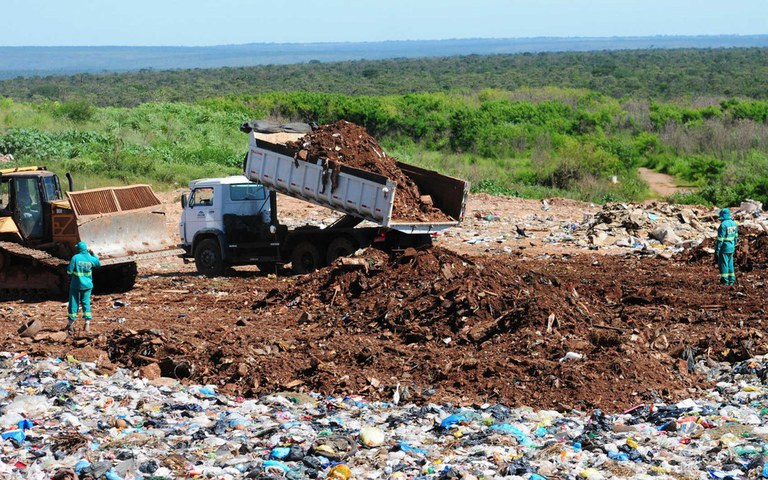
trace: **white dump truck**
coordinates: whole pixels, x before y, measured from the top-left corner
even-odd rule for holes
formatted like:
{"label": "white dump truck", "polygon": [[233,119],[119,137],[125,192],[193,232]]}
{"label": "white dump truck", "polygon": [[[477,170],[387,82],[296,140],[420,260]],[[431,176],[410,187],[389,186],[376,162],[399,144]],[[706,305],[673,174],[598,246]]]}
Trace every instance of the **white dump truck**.
{"label": "white dump truck", "polygon": [[[361,248],[372,246],[385,250],[431,245],[432,233],[458,225],[462,219],[469,188],[468,182],[399,162],[400,169],[416,183],[422,193],[431,197],[434,206],[450,217],[452,221],[430,222],[399,221],[392,216],[394,199],[397,194],[397,185],[388,178],[366,171],[342,166],[332,188],[321,161],[297,161],[295,150],[286,145],[286,141],[297,139],[302,135],[271,134],[249,131],[250,143],[243,165],[244,175],[221,178],[201,179],[190,182],[190,192],[182,196],[182,213],[180,221],[180,235],[186,258],[194,258],[198,272],[210,276],[220,275],[227,266],[254,264],[261,270],[273,272],[277,265],[290,263],[294,273],[307,273],[326,265],[341,256],[349,255]],[[280,222],[277,209],[278,193],[309,202],[345,214],[333,223],[323,228],[312,226],[289,228]]]}

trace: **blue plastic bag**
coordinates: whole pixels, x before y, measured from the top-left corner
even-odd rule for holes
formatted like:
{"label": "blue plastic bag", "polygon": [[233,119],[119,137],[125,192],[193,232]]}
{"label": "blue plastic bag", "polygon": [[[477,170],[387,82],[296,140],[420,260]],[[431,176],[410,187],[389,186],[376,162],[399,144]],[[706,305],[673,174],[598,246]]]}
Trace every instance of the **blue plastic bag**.
{"label": "blue plastic bag", "polygon": [[23,430],[19,429],[2,433],[2,439],[4,440],[11,439],[15,440],[20,443],[21,443],[25,440],[26,436]]}
{"label": "blue plastic bag", "polygon": [[464,415],[459,414],[455,414],[448,417],[441,421],[440,426],[441,428],[446,430],[459,423],[468,421]]}
{"label": "blue plastic bag", "polygon": [[524,446],[530,445],[532,443],[530,437],[518,428],[509,424],[502,424],[500,425],[493,425],[489,428],[498,432],[513,435],[517,439],[518,443]]}
{"label": "blue plastic bag", "polygon": [[282,459],[286,458],[289,454],[290,452],[290,448],[288,447],[276,447],[274,448],[273,448],[270,454],[270,458],[278,459]]}

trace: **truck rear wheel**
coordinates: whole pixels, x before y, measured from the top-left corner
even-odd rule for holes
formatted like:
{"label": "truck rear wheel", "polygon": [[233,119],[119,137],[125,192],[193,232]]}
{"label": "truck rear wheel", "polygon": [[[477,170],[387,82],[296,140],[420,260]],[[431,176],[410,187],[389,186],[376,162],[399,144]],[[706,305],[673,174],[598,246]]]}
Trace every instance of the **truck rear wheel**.
{"label": "truck rear wheel", "polygon": [[200,273],[209,277],[213,277],[221,275],[224,270],[224,265],[219,244],[217,240],[210,238],[201,241],[197,246],[194,253],[196,269]]}
{"label": "truck rear wheel", "polygon": [[336,237],[329,243],[326,254],[326,263],[330,264],[338,258],[348,256],[355,252],[356,250],[355,246],[352,240],[346,237]]}
{"label": "truck rear wheel", "polygon": [[316,270],[320,267],[320,260],[321,258],[319,249],[314,245],[308,242],[301,242],[293,250],[291,256],[292,271],[296,274],[303,274],[312,272]]}

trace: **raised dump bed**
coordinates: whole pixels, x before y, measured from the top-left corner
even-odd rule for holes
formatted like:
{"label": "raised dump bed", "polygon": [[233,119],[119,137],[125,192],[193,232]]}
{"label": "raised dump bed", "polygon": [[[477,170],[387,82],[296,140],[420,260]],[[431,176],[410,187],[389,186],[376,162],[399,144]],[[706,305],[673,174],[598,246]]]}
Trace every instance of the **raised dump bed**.
{"label": "raised dump bed", "polygon": [[386,227],[406,233],[425,233],[437,231],[458,225],[462,219],[469,189],[469,182],[432,171],[397,162],[398,166],[406,176],[414,182],[423,196],[428,196],[433,206],[447,216],[451,220],[429,221],[399,220],[393,214],[395,198],[398,193],[398,185],[387,177],[341,164],[335,166],[336,171],[331,171],[326,159],[318,158],[298,159],[298,150],[278,140],[286,139],[286,135],[270,135],[252,131],[250,135],[250,147],[245,161],[244,172],[249,180],[260,183],[280,193],[372,222],[382,227]]}

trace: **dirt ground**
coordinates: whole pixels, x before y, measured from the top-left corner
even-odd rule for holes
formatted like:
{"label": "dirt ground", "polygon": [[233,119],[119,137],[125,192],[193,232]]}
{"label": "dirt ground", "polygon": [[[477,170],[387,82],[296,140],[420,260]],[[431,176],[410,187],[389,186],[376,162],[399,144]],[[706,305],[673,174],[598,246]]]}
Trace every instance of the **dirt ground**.
{"label": "dirt ground", "polygon": [[660,197],[667,197],[677,193],[682,193],[690,190],[683,187],[678,186],[673,176],[657,172],[645,167],[638,168],[639,175],[644,181],[648,183],[652,192]]}
{"label": "dirt ground", "polygon": [[[568,200],[537,201],[479,195],[471,196],[463,225],[435,238],[435,247],[390,258],[377,251],[361,252],[364,266],[336,264],[307,276],[267,275],[250,266],[236,269],[230,276],[210,279],[196,275],[193,265],[173,257],[142,263],[136,288],[122,295],[95,295],[93,333],[66,337],[57,332],[66,324],[65,299],[22,299],[0,303],[0,349],[31,354],[65,356],[98,362],[106,373],[118,365],[193,382],[215,384],[226,393],[252,395],[283,390],[309,390],[332,394],[361,394],[369,398],[391,398],[396,388],[403,399],[421,402],[500,403],[561,409],[605,407],[611,411],[636,404],[692,396],[707,383],[689,368],[694,359],[739,360],[768,351],[763,332],[765,263],[753,262],[738,274],[737,287],[719,287],[711,257],[703,249],[669,259],[633,254],[614,248],[591,250],[564,243],[550,243],[535,226],[539,216],[550,222],[577,222],[600,207]],[[322,225],[332,220],[333,212],[288,198],[279,199],[285,223],[301,224],[307,217]],[[179,210],[176,191],[163,196],[169,211],[169,229],[176,232]],[[17,328],[32,318],[43,322],[43,331],[32,339],[19,337]],[[748,243],[755,259],[767,243],[757,237]],[[514,234],[521,221],[527,223],[526,237]]]}

